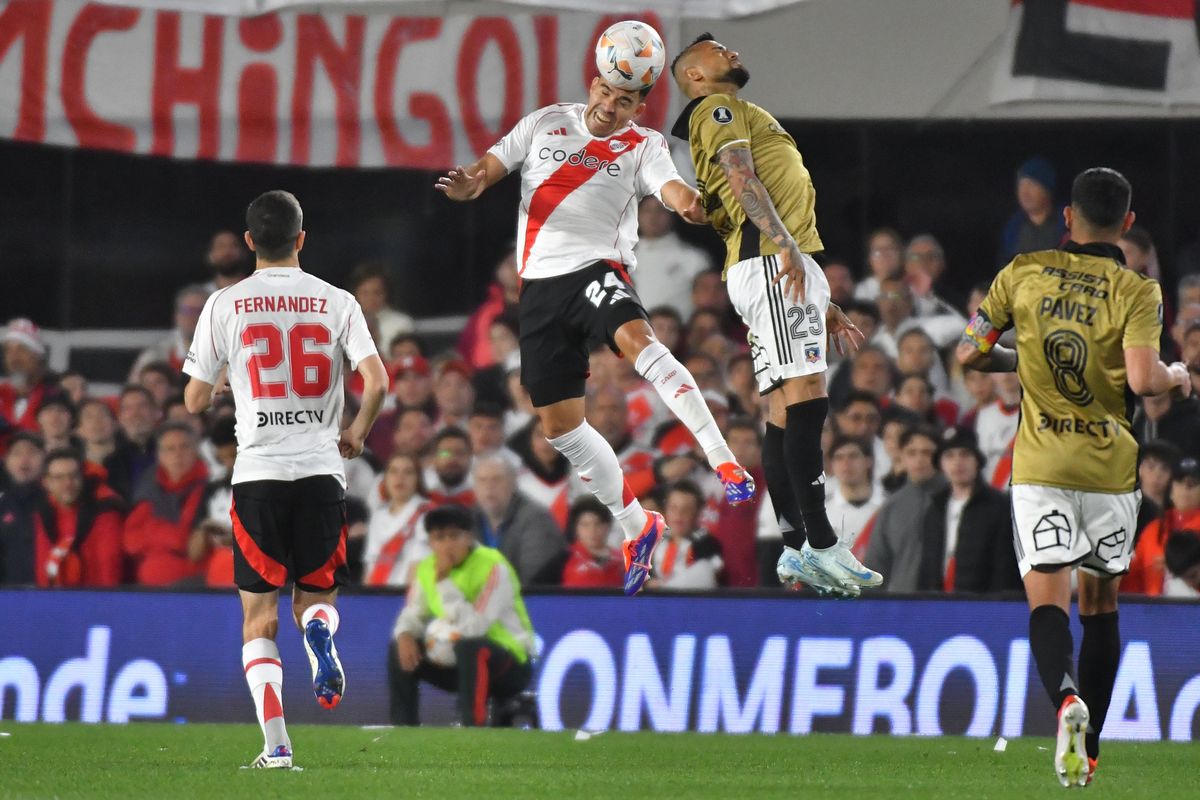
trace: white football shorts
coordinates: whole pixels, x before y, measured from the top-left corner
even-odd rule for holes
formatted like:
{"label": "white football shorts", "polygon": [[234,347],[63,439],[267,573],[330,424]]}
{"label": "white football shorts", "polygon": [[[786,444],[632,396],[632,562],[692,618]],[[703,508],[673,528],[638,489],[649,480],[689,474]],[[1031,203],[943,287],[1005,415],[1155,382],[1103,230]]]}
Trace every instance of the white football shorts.
{"label": "white football shorts", "polygon": [[1022,577],[1038,566],[1075,565],[1097,576],[1119,575],[1128,571],[1134,547],[1141,494],[1139,490],[1118,494],[1101,493],[1031,484],[1016,484],[1011,487],[1015,548]]}
{"label": "white football shorts", "polygon": [[784,295],[783,282],[771,286],[779,268],[778,255],[759,256],[736,263],[727,270],[727,291],[735,309],[749,328],[748,339],[760,393],[765,394],[778,387],[785,379],[826,372],[828,339],[825,326],[825,316],[830,300],[830,288],[822,270],[810,256],[804,253],[805,281],[805,300],[797,304]]}

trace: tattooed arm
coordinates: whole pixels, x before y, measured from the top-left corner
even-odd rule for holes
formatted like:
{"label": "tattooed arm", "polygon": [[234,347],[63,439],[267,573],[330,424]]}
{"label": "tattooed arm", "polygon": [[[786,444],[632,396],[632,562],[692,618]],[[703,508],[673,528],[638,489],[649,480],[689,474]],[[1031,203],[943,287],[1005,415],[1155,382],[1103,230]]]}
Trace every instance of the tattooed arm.
{"label": "tattooed arm", "polygon": [[720,151],[717,158],[731,187],[734,196],[741,205],[747,217],[757,228],[780,248],[779,269],[774,282],[784,281],[784,291],[796,302],[804,301],[804,267],[800,252],[795,241],[782,222],[766,188],[755,172],[753,159],[748,146],[730,146]]}

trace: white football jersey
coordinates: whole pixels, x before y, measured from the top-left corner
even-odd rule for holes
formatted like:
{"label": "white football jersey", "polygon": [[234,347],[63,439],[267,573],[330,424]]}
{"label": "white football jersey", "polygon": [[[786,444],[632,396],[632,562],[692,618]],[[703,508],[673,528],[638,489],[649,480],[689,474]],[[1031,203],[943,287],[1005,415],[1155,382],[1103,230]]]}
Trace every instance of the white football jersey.
{"label": "white football jersey", "polygon": [[541,279],[569,274],[600,260],[616,261],[631,270],[637,265],[633,250],[637,240],[637,205],[645,195],[659,195],[664,184],[681,178],[670,156],[667,140],[659,132],[632,124],[608,137],[593,138],[583,119],[584,104],[557,104],[540,109],[523,118],[504,138],[489,150],[509,171],[521,168],[521,201],[519,210],[517,248],[520,275],[525,279]]}
{"label": "white football jersey", "polygon": [[363,359],[378,353],[360,308],[352,295],[296,268],[274,268],[257,271],[247,278],[210,296],[201,314],[183,369],[184,373],[215,385],[221,367],[228,365],[227,378],[235,402],[238,449],[232,483],[261,480],[293,480],[316,475],[334,475],[345,486],[344,469],[338,447],[343,406],[343,360],[348,360],[354,370]]}

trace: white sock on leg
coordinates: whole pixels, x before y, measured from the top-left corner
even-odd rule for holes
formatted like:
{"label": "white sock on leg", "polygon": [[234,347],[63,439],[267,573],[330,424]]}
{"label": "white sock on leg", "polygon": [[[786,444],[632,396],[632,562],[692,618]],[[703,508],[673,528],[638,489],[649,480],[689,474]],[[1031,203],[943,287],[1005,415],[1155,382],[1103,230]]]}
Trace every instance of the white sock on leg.
{"label": "white sock on leg", "polygon": [[704,452],[712,468],[716,469],[720,464],[737,461],[726,442],[693,377],[684,365],[660,342],[654,342],[642,351],[635,364],[636,371],[651,383],[671,412],[689,429]]}
{"label": "white sock on leg", "polygon": [[573,465],[586,485],[596,498],[610,510],[622,528],[626,539],[632,539],[640,535],[646,524],[647,515],[625,481],[619,461],[608,442],[585,420],[579,427],[565,434],[547,441]]}
{"label": "white sock on leg", "polygon": [[271,753],[280,745],[291,747],[285,724],[282,703],[282,689],[283,671],[276,642],[266,638],[259,638],[244,644],[242,656],[245,676],[255,704],[257,717],[264,735],[266,753]]}
{"label": "white sock on leg", "polygon": [[333,605],[326,603],[316,603],[306,609],[303,613],[301,619],[301,629],[306,628],[307,624],[313,619],[322,619],[326,623],[331,635],[335,635],[340,624],[340,616],[338,610]]}

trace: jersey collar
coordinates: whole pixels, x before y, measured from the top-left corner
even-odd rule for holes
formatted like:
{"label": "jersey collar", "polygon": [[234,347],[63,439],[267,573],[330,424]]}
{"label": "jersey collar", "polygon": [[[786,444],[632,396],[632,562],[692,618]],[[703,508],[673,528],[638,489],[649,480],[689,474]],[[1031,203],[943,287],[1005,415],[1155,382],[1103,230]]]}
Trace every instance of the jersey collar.
{"label": "jersey collar", "polygon": [[706,96],[700,96],[690,101],[684,108],[675,122],[671,130],[672,135],[677,138],[687,141],[689,137],[690,118],[697,106],[704,100]]}
{"label": "jersey collar", "polygon": [[1085,255],[1089,255],[1112,259],[1123,265],[1126,263],[1123,251],[1118,245],[1102,242],[1098,242],[1083,244],[1079,244],[1073,241],[1068,241],[1062,246],[1062,250],[1066,252]]}

